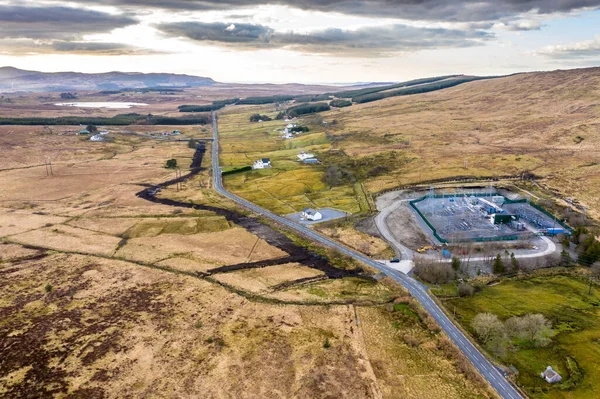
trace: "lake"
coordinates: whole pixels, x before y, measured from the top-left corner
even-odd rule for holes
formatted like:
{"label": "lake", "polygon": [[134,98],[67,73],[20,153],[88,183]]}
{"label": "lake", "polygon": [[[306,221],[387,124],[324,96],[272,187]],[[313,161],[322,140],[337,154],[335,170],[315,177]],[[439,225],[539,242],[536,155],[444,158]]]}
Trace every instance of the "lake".
{"label": "lake", "polygon": [[125,109],[135,107],[149,105],[144,103],[122,102],[72,102],[68,103],[58,103],[54,105],[61,106],[69,107],[92,108],[102,108],[121,109]]}

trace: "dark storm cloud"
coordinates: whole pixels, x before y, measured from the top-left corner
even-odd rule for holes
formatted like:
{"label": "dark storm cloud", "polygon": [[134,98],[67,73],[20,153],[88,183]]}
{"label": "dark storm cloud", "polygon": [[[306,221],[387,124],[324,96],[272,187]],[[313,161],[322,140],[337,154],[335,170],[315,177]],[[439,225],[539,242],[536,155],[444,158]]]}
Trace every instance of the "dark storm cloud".
{"label": "dark storm cloud", "polygon": [[263,25],[218,23],[184,22],[178,23],[161,24],[156,27],[165,34],[177,37],[184,37],[192,40],[243,49],[284,48],[315,53],[343,54],[367,56],[435,48],[465,47],[477,45],[484,41],[494,37],[485,31],[465,31],[461,30],[420,28],[403,25],[393,25],[378,27],[365,27],[355,30],[347,30],[332,28],[307,33],[277,32]]}
{"label": "dark storm cloud", "polygon": [[491,21],[513,17],[521,13],[535,11],[544,14],[559,12],[566,12],[587,7],[596,8],[600,7],[600,0],[260,0],[256,1],[246,0],[173,0],[169,1],[159,0],[77,0],[83,4],[90,3],[137,7],[141,6],[168,9],[181,11],[186,10],[231,10],[246,7],[254,7],[262,4],[285,5],[306,10],[312,10],[366,16],[389,17],[419,20],[460,22]]}
{"label": "dark storm cloud", "polygon": [[114,29],[134,24],[138,21],[128,16],[120,15],[113,15],[101,12],[67,7],[32,7],[0,5],[0,38],[23,38],[45,40],[73,40],[81,37],[86,34],[109,32]]}

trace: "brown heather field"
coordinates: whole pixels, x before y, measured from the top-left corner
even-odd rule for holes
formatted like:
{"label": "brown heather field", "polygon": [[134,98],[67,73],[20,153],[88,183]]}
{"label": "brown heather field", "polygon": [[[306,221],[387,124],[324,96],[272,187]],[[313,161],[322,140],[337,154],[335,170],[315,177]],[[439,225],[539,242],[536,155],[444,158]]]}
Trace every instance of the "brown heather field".
{"label": "brown heather field", "polygon": [[[92,143],[75,136],[59,135],[33,127],[0,127],[0,184],[0,396],[10,398],[129,398],[137,397],[224,398],[432,398],[436,397],[461,398],[489,397],[488,389],[471,382],[435,343],[443,337],[429,331],[419,317],[402,307],[393,307],[389,302],[406,293],[388,280],[377,282],[356,267],[319,257],[299,243],[238,210],[210,189],[210,170],[205,169],[182,183],[180,192],[173,186],[165,187],[154,202],[135,195],[146,187],[174,178],[174,172],[163,169],[165,160],[174,156],[185,169],[194,154],[185,143],[172,143],[116,134],[113,143]],[[402,337],[404,333],[419,336],[419,347],[409,346]],[[47,177],[43,161],[49,158],[54,162],[54,176]],[[166,199],[180,201],[178,206],[167,206]],[[210,165],[210,152],[206,153],[202,165]],[[373,241],[370,248],[377,253],[381,248]],[[197,129],[191,133],[198,137],[204,134]]]}
{"label": "brown heather field", "polygon": [[[375,154],[396,151],[396,156],[408,159],[407,163],[389,173],[368,180],[366,186],[372,192],[417,182],[459,176],[483,176],[516,175],[529,171],[543,178],[542,182],[567,197],[574,197],[589,208],[590,215],[600,218],[600,102],[600,67],[577,70],[522,74],[498,79],[473,82],[431,93],[392,98],[345,108],[321,114],[324,119],[337,122],[331,129],[335,149],[343,150],[350,158],[359,158]],[[465,159],[469,167],[464,169]]]}

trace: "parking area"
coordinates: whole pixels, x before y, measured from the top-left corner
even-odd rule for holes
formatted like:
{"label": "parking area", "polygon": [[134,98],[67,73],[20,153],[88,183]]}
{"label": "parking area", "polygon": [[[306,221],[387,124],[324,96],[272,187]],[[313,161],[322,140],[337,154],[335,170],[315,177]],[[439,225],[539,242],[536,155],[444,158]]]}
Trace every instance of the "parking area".
{"label": "parking area", "polygon": [[311,225],[321,223],[328,221],[339,219],[346,217],[348,214],[342,211],[330,208],[324,208],[316,210],[322,215],[322,219],[314,221],[306,220],[302,219],[302,212],[295,213],[286,215],[286,217],[297,222],[307,225]]}

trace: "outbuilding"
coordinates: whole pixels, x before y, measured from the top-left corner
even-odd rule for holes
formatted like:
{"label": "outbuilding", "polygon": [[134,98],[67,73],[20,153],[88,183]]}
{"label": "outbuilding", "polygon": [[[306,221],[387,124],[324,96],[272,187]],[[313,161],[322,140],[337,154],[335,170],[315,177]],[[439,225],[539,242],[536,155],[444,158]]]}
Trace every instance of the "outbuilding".
{"label": "outbuilding", "polygon": [[551,366],[548,366],[545,371],[541,373],[541,377],[545,379],[548,383],[556,383],[561,382],[562,378],[556,371],[555,372]]}

